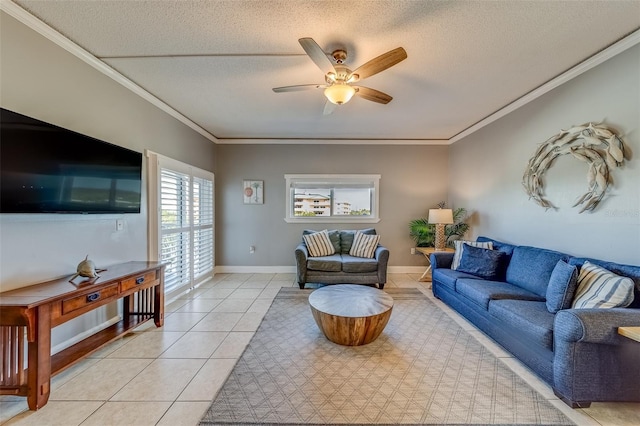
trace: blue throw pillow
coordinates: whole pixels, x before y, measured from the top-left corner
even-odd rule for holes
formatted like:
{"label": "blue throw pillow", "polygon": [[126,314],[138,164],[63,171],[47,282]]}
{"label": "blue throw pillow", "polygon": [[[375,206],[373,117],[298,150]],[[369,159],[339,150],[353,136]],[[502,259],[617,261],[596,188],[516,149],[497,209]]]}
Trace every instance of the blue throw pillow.
{"label": "blue throw pillow", "polygon": [[508,255],[501,251],[475,247],[464,243],[464,247],[459,265],[457,269],[459,271],[469,273],[488,280],[499,280],[503,278],[505,273],[506,263]]}
{"label": "blue throw pillow", "polygon": [[559,310],[571,308],[574,295],[576,291],[578,274],[576,266],[567,263],[559,259],[552,271],[546,293],[546,306],[548,311],[556,314]]}

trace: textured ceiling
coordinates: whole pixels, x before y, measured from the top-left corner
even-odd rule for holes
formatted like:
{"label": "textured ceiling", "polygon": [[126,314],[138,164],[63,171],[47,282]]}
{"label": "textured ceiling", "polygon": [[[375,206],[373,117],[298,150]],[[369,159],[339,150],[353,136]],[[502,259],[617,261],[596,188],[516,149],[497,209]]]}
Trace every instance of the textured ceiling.
{"label": "textured ceiling", "polygon": [[[227,1],[47,1],[13,0],[17,4],[215,136],[220,139],[322,139],[447,140],[634,31],[640,29],[640,1]],[[323,75],[296,41],[302,37],[311,37],[328,53],[341,46],[348,51],[347,65],[352,69],[395,47],[404,46],[409,58],[361,84],[390,94],[394,99],[385,106],[356,97],[327,117],[322,114],[325,100],[321,90],[274,94],[272,87],[324,82]]]}

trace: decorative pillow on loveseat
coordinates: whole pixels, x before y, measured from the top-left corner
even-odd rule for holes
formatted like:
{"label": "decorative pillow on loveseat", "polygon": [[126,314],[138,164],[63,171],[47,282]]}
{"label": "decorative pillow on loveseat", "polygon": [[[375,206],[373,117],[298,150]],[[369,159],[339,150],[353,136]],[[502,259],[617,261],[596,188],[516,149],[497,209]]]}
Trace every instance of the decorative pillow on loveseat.
{"label": "decorative pillow on loveseat", "polygon": [[357,231],[354,238],[353,243],[349,252],[349,255],[357,257],[369,258],[373,258],[381,236],[379,235],[368,235],[361,232]]}
{"label": "decorative pillow on loveseat", "polygon": [[571,308],[573,298],[576,291],[578,274],[577,269],[574,265],[570,265],[562,260],[559,260],[553,270],[549,282],[546,293],[546,306],[548,311],[556,314],[559,310]]}
{"label": "decorative pillow on loveseat", "polygon": [[303,235],[303,239],[307,247],[310,256],[313,257],[329,256],[335,253],[335,248],[330,240],[329,235],[327,229],[322,231],[313,233],[305,235]]}
{"label": "decorative pillow on loveseat", "polygon": [[457,269],[458,271],[467,273],[489,280],[498,280],[504,277],[508,255],[501,251],[494,250],[487,248],[476,247],[468,244],[464,244],[464,249],[462,253],[461,259]]}
{"label": "decorative pillow on loveseat", "polygon": [[574,308],[606,308],[625,307],[629,305],[633,302],[634,294],[634,282],[630,278],[617,275],[610,271],[587,261],[585,261],[580,270],[578,278],[578,286],[572,306]]}
{"label": "decorative pillow on loveseat", "polygon": [[461,260],[465,245],[470,246],[488,249],[493,249],[493,244],[491,241],[485,242],[470,241],[460,240],[455,240],[454,245],[455,250],[451,268],[453,270],[457,270]]}
{"label": "decorative pillow on loveseat", "polygon": [[377,235],[375,228],[366,228],[359,230],[340,230],[339,233],[340,234],[341,250],[340,252],[343,254],[349,254],[355,237],[356,232],[360,232],[367,235]]}

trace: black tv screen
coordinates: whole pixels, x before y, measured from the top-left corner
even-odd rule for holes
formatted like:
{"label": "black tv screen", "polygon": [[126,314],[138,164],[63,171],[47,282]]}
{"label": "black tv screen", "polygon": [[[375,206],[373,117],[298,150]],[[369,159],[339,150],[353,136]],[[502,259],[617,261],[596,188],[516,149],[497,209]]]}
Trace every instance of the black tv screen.
{"label": "black tv screen", "polygon": [[142,153],[136,152],[1,108],[0,126],[0,213],[140,213]]}

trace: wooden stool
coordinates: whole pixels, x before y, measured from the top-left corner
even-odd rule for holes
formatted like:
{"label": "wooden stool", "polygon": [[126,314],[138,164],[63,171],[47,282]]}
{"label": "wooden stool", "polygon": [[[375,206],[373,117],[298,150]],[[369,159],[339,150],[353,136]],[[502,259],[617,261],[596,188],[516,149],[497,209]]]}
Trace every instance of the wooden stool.
{"label": "wooden stool", "polygon": [[392,297],[383,291],[375,288],[361,285],[345,284],[338,284],[320,288],[312,292],[309,298],[309,302],[313,316],[319,328],[330,341],[341,345],[354,346],[367,344],[375,340],[382,332],[389,320],[394,302]]}

